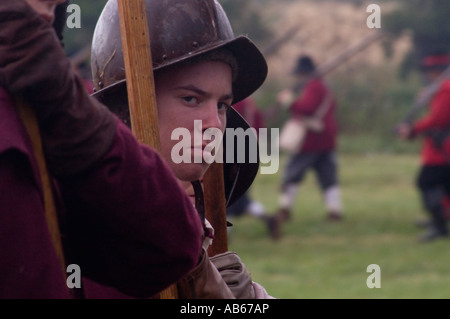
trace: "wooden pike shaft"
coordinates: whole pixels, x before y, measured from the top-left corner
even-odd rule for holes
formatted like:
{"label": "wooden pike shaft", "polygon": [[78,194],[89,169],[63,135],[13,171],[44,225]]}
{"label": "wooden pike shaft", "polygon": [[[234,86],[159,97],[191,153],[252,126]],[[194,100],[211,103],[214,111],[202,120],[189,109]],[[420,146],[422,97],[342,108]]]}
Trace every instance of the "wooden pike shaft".
{"label": "wooden pike shaft", "polygon": [[226,212],[225,185],[224,187],[223,163],[213,162],[205,174],[203,179],[204,189],[204,198],[206,219],[210,222],[213,227],[215,232],[213,242],[208,251],[209,256],[213,256],[228,251],[227,227]]}
{"label": "wooden pike shaft", "polygon": [[[128,101],[129,105],[132,130],[138,140],[143,143],[152,147],[160,152],[160,142],[156,96],[153,73],[149,31],[144,0],[118,0],[118,4],[120,21],[123,51],[127,83]],[[160,299],[178,299],[178,294],[175,284],[158,294]]]}
{"label": "wooden pike shaft", "polygon": [[379,32],[374,32],[362,40],[354,46],[347,49],[342,52],[323,65],[320,66],[318,71],[321,76],[324,76],[332,71],[337,67],[358,53],[362,51],[375,42],[380,39],[386,36],[386,33],[378,31]]}
{"label": "wooden pike shaft", "polygon": [[127,83],[127,87],[131,122],[131,126],[134,133],[139,141],[152,147],[159,151],[160,149],[160,142],[158,120],[152,63],[152,57],[150,47],[149,31],[147,22],[145,4],[144,0],[119,0],[118,2],[124,59]]}

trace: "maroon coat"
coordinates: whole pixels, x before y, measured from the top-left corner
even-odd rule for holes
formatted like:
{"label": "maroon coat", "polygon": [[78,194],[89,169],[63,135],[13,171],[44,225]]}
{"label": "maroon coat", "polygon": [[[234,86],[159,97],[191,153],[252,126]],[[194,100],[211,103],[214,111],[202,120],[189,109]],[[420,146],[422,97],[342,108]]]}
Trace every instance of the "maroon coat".
{"label": "maroon coat", "polygon": [[[59,180],[55,185],[59,214],[65,222],[62,226],[67,262],[80,265],[83,276],[95,279],[99,283],[116,287],[125,293],[140,297],[148,297],[178,280],[195,266],[200,255],[202,227],[199,218],[190,201],[163,160],[150,148],[137,143],[130,130],[117,119],[117,129],[114,142],[110,150],[94,168],[79,174]],[[51,241],[46,222],[43,204],[43,195],[36,163],[29,139],[8,94],[0,88],[0,298],[72,298]]]}
{"label": "maroon coat", "polygon": [[[308,131],[306,138],[302,146],[301,152],[317,152],[330,151],[335,149],[337,144],[337,125],[335,117],[336,103],[334,99],[323,119],[324,125],[323,131],[319,132]],[[290,109],[292,116],[312,116],[316,111],[324,100],[329,89],[325,85],[321,78],[317,77],[312,79],[306,84],[301,93],[291,106]]]}

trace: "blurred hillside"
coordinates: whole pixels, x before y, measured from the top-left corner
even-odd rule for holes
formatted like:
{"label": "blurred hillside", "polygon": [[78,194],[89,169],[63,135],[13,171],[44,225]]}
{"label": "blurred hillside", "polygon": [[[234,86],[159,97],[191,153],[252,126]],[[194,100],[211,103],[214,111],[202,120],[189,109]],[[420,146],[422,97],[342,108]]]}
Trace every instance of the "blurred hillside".
{"label": "blurred hillside", "polygon": [[[260,6],[261,13],[266,25],[270,26],[275,40],[281,38],[293,28],[297,27],[297,33],[275,53],[267,58],[270,69],[270,80],[285,84],[284,82],[293,80],[286,78],[295,64],[297,57],[301,54],[308,54],[314,57],[318,65],[324,64],[349,48],[356,45],[379,30],[367,28],[366,20],[370,14],[365,11],[369,3],[331,0],[325,1],[303,0],[305,1],[272,1]],[[409,34],[394,40],[389,58],[386,54],[385,45],[386,40],[375,42],[338,67],[336,71],[344,71],[348,68],[369,68],[383,66],[387,64],[396,66],[401,62],[411,46],[411,39]],[[395,7],[395,2],[381,4],[381,18]]]}

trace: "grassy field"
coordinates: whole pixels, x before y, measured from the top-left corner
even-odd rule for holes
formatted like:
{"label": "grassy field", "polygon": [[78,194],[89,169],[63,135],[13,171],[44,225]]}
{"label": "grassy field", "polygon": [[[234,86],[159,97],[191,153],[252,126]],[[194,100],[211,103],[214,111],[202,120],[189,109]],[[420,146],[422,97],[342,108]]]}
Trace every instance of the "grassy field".
{"label": "grassy field", "polygon": [[[414,184],[419,163],[417,154],[407,155],[371,154],[360,155],[340,154],[340,170],[345,219],[340,223],[330,223],[325,220],[325,214],[314,176],[311,172],[299,190],[292,220],[283,226],[283,237],[277,241],[271,240],[263,223],[251,216],[245,216],[232,220],[234,225],[230,233],[229,248],[238,253],[251,273],[253,280],[263,285],[272,296],[283,299],[366,299],[389,298],[395,299],[438,298],[450,298],[450,241],[443,240],[425,244],[418,243],[417,239],[423,231],[414,225],[414,220],[424,217],[419,196]],[[277,193],[281,173],[273,175],[259,175],[251,190],[252,196],[264,204],[270,213],[277,209]],[[367,266],[377,264],[381,269],[381,288],[368,288],[366,282],[368,277]],[[286,158],[281,158],[282,167]]]}

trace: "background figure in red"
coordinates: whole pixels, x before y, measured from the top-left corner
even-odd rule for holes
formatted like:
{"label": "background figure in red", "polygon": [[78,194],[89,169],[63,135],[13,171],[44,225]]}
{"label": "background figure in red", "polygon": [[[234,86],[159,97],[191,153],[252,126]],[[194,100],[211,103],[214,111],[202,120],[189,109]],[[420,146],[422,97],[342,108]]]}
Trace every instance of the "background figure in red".
{"label": "background figure in red", "polygon": [[[266,211],[264,206],[260,202],[253,200],[249,194],[250,190],[248,190],[241,198],[227,208],[227,217],[238,217],[244,214],[248,214],[261,219],[266,222],[270,229],[273,218],[266,215]],[[264,127],[264,118],[254,99],[251,96],[233,105],[235,110],[239,112],[252,128],[256,129],[257,134],[259,134],[259,129]]]}
{"label": "background figure in red", "polygon": [[[440,84],[439,88],[432,98],[429,107],[429,112],[424,116],[412,124],[408,123],[402,123],[397,127],[397,131],[400,137],[406,140],[418,137],[423,137],[423,144],[421,154],[421,166],[417,181],[417,186],[421,193],[423,205],[430,217],[430,222],[426,223],[428,230],[419,239],[422,243],[440,238],[448,238],[448,229],[445,212],[448,208],[450,190],[450,79],[446,79]],[[443,72],[450,64],[450,55],[446,54],[438,53],[425,56],[421,63],[421,69],[429,82],[432,83],[438,80]]]}
{"label": "background figure in red", "polygon": [[[327,213],[327,218],[334,221],[342,219],[342,210],[341,197],[338,179],[338,170],[336,149],[338,132],[335,116],[336,102],[330,90],[316,71],[316,67],[311,57],[307,56],[300,56],[293,74],[299,79],[300,94],[294,98],[293,92],[289,90],[283,91],[279,94],[277,104],[288,104],[291,116],[301,118],[314,116],[324,103],[330,104],[325,108],[325,113],[321,119],[323,128],[319,131],[308,131],[302,144],[297,151],[289,159],[283,175],[279,202],[280,208],[277,214],[281,221],[287,220],[291,217],[291,213],[298,187],[308,170],[314,169],[319,183]],[[276,237],[280,234],[274,233]],[[327,96],[331,95],[331,99]]]}

